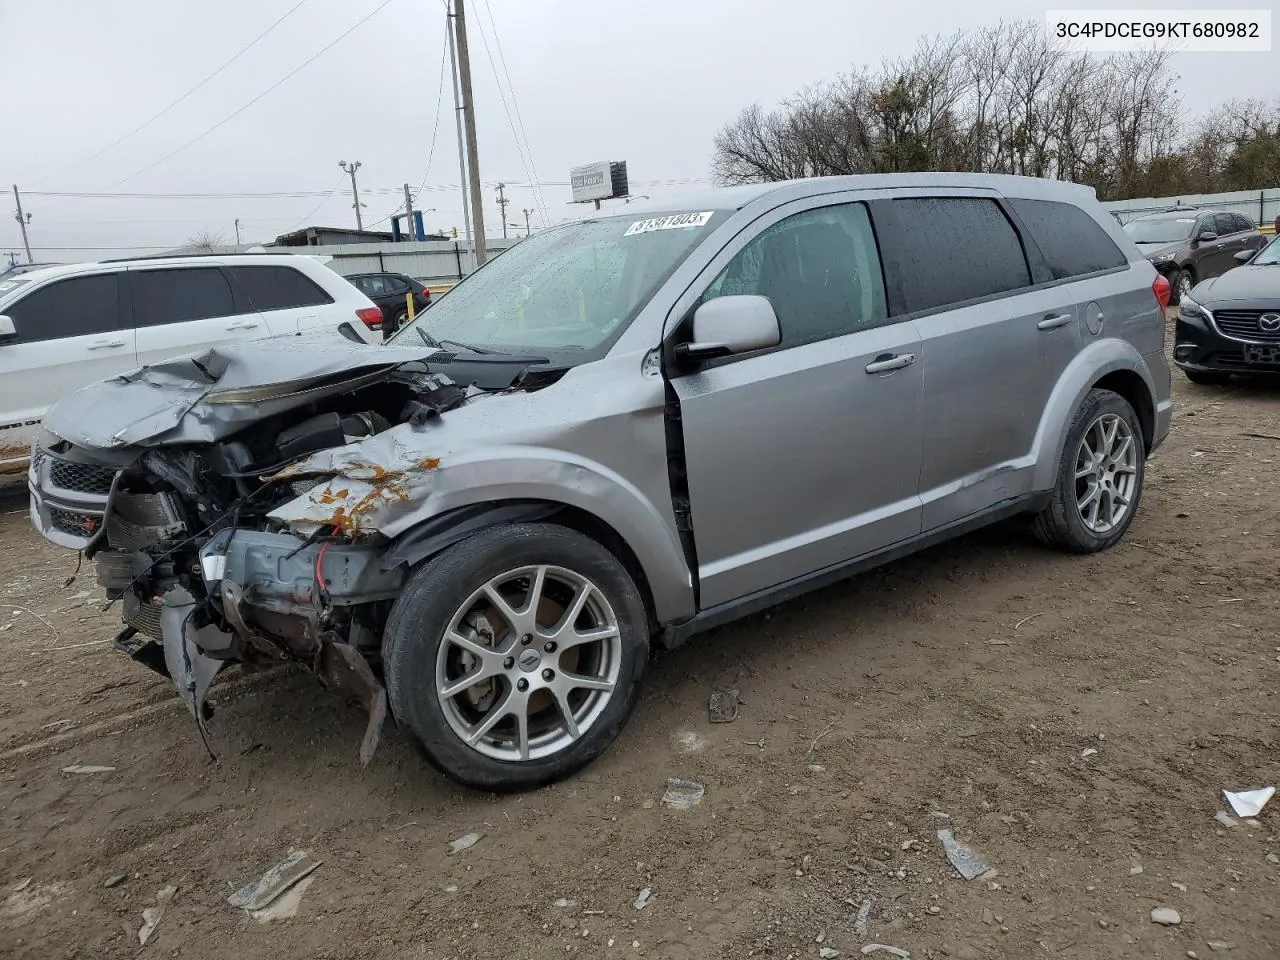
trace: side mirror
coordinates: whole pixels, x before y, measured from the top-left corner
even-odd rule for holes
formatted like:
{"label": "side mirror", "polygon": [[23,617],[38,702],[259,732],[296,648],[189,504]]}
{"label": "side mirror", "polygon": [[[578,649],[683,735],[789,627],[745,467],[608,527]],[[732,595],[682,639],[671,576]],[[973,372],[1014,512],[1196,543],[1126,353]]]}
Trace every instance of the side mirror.
{"label": "side mirror", "polygon": [[17,332],[13,320],[8,316],[4,315],[0,315],[0,343],[6,342],[17,338]]}
{"label": "side mirror", "polygon": [[347,339],[360,344],[365,344],[364,340],[349,321],[343,321],[338,328],[338,332]]}
{"label": "side mirror", "polygon": [[1197,242],[1202,243],[1216,241],[1218,238],[1218,233],[1211,231],[1202,231],[1197,237]]}
{"label": "side mirror", "polygon": [[698,307],[693,317],[691,342],[678,345],[676,354],[683,359],[700,360],[769,348],[778,345],[781,340],[780,326],[771,302],[767,297],[755,295],[731,295],[708,300]]}
{"label": "side mirror", "polygon": [[1250,250],[1243,250],[1235,253],[1234,256],[1235,261],[1240,264],[1247,264],[1254,256],[1256,251]]}

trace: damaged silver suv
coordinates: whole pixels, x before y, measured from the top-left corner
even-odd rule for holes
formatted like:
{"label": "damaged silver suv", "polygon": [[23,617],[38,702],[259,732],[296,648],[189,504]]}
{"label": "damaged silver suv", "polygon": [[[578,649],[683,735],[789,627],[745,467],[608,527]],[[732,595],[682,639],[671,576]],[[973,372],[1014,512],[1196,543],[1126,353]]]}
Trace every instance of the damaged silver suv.
{"label": "damaged silver suv", "polygon": [[675,646],[696,633],[997,519],[1026,514],[1043,541],[1079,553],[1101,551],[1122,538],[1139,507],[1146,459],[1168,433],[1172,401],[1162,338],[1169,287],[1086,188],[1024,178],[928,174],[825,179],[724,189],[642,213],[601,214],[530,237],[472,275],[380,347],[316,333],[221,347],[106,380],[67,397],[48,414],[30,466],[31,518],[44,537],[94,559],[99,580],[124,613],[117,648],[172,678],[203,731],[210,715],[204,697],[220,667],[297,661],[367,706],[366,763],[388,710],[442,772],[481,789],[529,789],[582,767],[609,746],[633,707],[651,646]]}

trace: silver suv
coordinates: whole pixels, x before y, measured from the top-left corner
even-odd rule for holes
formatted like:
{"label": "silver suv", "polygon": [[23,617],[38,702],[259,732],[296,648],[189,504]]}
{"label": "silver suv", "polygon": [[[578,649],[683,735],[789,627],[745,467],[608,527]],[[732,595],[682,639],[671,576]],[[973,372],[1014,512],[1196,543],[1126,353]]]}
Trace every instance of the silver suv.
{"label": "silver suv", "polygon": [[100,581],[124,613],[118,648],[171,677],[203,730],[209,716],[204,694],[221,666],[299,661],[370,711],[361,757],[370,759],[388,708],[437,767],[463,783],[487,789],[529,789],[580,768],[607,748],[633,708],[651,646],[674,647],[701,631],[998,519],[1026,515],[1043,541],[1079,554],[1103,550],[1122,538],[1140,505],[1145,461],[1170,429],[1170,375],[1163,351],[1168,285],[1086,188],[1036,179],[924,174],[823,179],[718,190],[639,214],[631,208],[540,232],[473,274],[380,348],[303,335],[220,347],[104,381],[70,396],[50,411],[30,469],[33,520],[46,538],[94,557]]}

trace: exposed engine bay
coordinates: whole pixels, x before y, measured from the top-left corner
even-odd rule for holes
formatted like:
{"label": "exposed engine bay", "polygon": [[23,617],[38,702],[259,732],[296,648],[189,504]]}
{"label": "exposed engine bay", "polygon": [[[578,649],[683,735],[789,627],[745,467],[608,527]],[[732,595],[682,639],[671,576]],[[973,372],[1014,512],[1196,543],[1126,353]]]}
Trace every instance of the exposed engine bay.
{"label": "exposed engine bay", "polygon": [[[361,528],[341,507],[304,536],[272,512],[335,478],[297,468],[310,454],[360,443],[394,427],[417,431],[464,403],[498,390],[536,388],[524,379],[529,357],[459,364],[471,385],[464,388],[444,373],[456,356],[404,350],[288,349],[282,359],[260,344],[255,348],[227,347],[149,368],[82,390],[54,409],[33,453],[29,477],[32,520],[49,540],[84,551],[111,603],[118,603],[126,626],[116,639],[118,649],[173,680],[204,734],[211,712],[204,698],[219,669],[233,661],[253,670],[293,660],[312,669],[324,683],[361,701],[370,716],[360,755],[366,764],[375,750],[388,705],[378,674],[381,630],[408,570],[381,535]],[[114,404],[127,426],[108,435],[88,429],[91,408]],[[344,488],[331,493],[335,501],[348,496]],[[264,386],[263,365],[274,371]]]}

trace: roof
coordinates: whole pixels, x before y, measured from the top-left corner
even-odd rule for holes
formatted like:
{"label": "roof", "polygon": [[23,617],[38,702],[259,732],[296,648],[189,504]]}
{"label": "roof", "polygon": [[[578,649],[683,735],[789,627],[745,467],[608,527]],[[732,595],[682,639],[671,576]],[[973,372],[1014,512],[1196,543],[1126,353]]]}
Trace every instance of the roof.
{"label": "roof", "polygon": [[583,219],[611,216],[643,215],[661,212],[703,210],[737,210],[770,195],[784,193],[797,198],[820,193],[916,188],[946,188],[993,189],[1009,195],[1032,197],[1038,196],[1077,197],[1081,195],[1094,196],[1092,188],[1070,182],[1009,175],[943,172],[869,174],[825,177],[711,188],[672,194],[659,198],[620,205],[616,204],[583,214]]}
{"label": "roof", "polygon": [[1193,218],[1202,214],[1231,213],[1235,211],[1220,210],[1216,208],[1204,208],[1184,207],[1148,214],[1133,218],[1133,220],[1155,220]]}
{"label": "roof", "polygon": [[240,261],[279,263],[284,262],[295,263],[303,257],[319,261],[326,259],[302,253],[272,253],[245,254],[195,254],[113,259],[100,261],[92,261],[43,267],[25,272],[19,275],[22,280],[34,282],[52,278],[99,272],[105,267],[111,269],[127,268],[131,266],[192,266],[193,262],[226,263]]}

